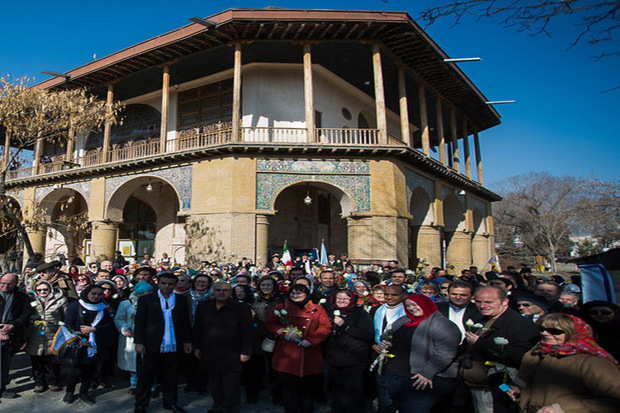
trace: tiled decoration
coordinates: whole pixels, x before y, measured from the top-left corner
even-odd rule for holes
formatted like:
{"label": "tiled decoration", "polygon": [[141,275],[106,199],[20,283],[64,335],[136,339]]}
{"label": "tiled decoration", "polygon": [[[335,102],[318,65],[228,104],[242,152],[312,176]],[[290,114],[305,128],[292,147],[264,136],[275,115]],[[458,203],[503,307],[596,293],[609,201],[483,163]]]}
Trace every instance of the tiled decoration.
{"label": "tiled decoration", "polygon": [[137,177],[158,177],[163,179],[175,188],[180,197],[182,211],[188,211],[191,209],[192,187],[192,165],[180,167],[158,170],[142,174],[127,175],[112,177],[106,179],[106,187],[105,202],[108,204],[113,193],[123,184]]}
{"label": "tiled decoration", "polygon": [[411,208],[411,199],[412,193],[415,188],[420,187],[425,190],[432,203],[435,197],[435,186],[433,180],[427,178],[412,171],[408,169],[404,169],[405,179],[406,177],[407,194],[408,210],[412,209]]}
{"label": "tiled decoration", "polygon": [[479,199],[472,197],[470,197],[470,205],[472,210],[474,210],[478,209],[483,216],[487,216],[488,215],[487,210],[487,204],[483,201]]}
{"label": "tiled decoration", "polygon": [[6,190],[6,194],[13,198],[17,200],[21,208],[23,208],[24,190],[22,189],[17,190],[13,189]]}
{"label": "tiled decoration", "polygon": [[371,207],[370,175],[370,167],[366,162],[332,161],[258,160],[257,165],[257,171],[256,208],[260,210],[272,210],[278,195],[284,188],[294,184],[308,182],[321,182],[335,186],[345,193],[352,201],[354,211],[370,211]]}

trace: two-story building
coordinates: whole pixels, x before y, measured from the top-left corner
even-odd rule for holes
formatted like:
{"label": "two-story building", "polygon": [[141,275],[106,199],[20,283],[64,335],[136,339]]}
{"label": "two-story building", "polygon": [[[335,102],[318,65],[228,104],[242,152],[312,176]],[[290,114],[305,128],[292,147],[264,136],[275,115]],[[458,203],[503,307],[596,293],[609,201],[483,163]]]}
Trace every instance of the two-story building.
{"label": "two-story building", "polygon": [[[266,9],[230,9],[85,64],[35,86],[52,90],[82,87],[106,101],[124,103],[123,122],[77,138],[64,146],[40,142],[33,150],[32,166],[9,172],[8,189],[26,218],[39,210],[45,217],[46,228],[28,232],[34,248],[49,258],[60,252],[86,260],[112,256],[117,248],[127,256],[167,254],[182,263],[213,259],[225,261],[247,257],[265,265],[269,251],[280,250],[286,240],[290,248],[316,248],[323,239],[330,253],[346,252],[360,263],[394,258],[410,266],[423,257],[431,265],[453,264],[457,270],[473,264],[483,267],[493,252],[492,202],[500,198],[484,188],[479,133],[500,123],[499,115],[469,79],[405,12]],[[78,216],[89,223],[88,230],[79,230],[66,219]]]}

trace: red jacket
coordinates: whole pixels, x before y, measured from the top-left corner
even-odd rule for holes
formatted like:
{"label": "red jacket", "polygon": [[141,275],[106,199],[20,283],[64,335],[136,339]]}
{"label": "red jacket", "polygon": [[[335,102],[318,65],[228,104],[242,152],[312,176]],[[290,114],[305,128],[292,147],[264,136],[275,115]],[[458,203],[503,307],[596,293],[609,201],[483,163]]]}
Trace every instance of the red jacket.
{"label": "red jacket", "polygon": [[295,326],[302,332],[301,340],[308,340],[312,346],[304,348],[297,343],[284,340],[285,333],[277,334],[278,330],[287,327],[280,324],[279,319],[272,310],[269,314],[265,324],[267,329],[278,337],[273,358],[273,368],[278,371],[302,377],[308,375],[319,374],[323,372],[323,356],[320,344],[327,338],[331,331],[331,323],[323,307],[308,301],[302,310],[287,299],[284,304],[279,304],[273,309],[279,311],[283,308],[287,310],[290,325]]}

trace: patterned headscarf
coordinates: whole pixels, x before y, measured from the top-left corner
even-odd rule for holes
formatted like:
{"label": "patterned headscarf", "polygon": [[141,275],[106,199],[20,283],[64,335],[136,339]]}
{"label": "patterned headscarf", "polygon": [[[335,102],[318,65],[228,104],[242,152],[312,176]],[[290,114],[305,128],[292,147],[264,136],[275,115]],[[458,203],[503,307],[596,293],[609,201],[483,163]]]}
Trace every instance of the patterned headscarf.
{"label": "patterned headscarf", "polygon": [[[414,327],[419,325],[423,321],[437,311],[437,305],[429,298],[421,294],[412,294],[407,296],[403,302],[403,307],[405,307],[405,313],[411,321],[404,324],[405,327]],[[406,309],[405,302],[406,300],[410,300],[415,302],[423,311],[423,315],[420,317],[415,317]]]}
{"label": "patterned headscarf", "polygon": [[610,354],[596,343],[594,339],[591,327],[583,320],[577,317],[567,314],[562,314],[572,319],[577,332],[572,336],[570,340],[558,345],[550,345],[546,344],[541,341],[534,349],[533,354],[543,354],[562,355],[562,356],[578,354],[590,354],[612,361],[617,365],[618,363]]}

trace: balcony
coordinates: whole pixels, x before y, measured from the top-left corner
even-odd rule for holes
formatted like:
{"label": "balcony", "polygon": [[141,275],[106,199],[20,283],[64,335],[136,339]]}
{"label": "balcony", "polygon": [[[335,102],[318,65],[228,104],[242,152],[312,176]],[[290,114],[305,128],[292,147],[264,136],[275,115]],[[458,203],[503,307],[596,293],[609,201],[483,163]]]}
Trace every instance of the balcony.
{"label": "balcony", "polygon": [[[200,150],[235,143],[244,143],[257,145],[273,146],[284,145],[345,147],[349,146],[362,147],[385,146],[406,147],[406,144],[396,137],[388,136],[388,145],[379,145],[379,131],[375,129],[327,128],[315,128],[313,139],[309,140],[307,128],[241,127],[238,141],[233,141],[233,129],[229,122],[224,124],[218,124],[199,127],[179,131],[176,138],[166,142],[166,155],[177,153]],[[54,173],[65,170],[92,167],[107,164],[119,163],[153,156],[160,155],[160,142],[152,140],[146,144],[142,139],[138,145],[128,141],[124,146],[113,149],[104,154],[101,149],[83,156],[73,158],[71,162],[65,160],[64,154],[49,158],[49,162],[41,162],[36,166],[7,171],[7,181]]]}

